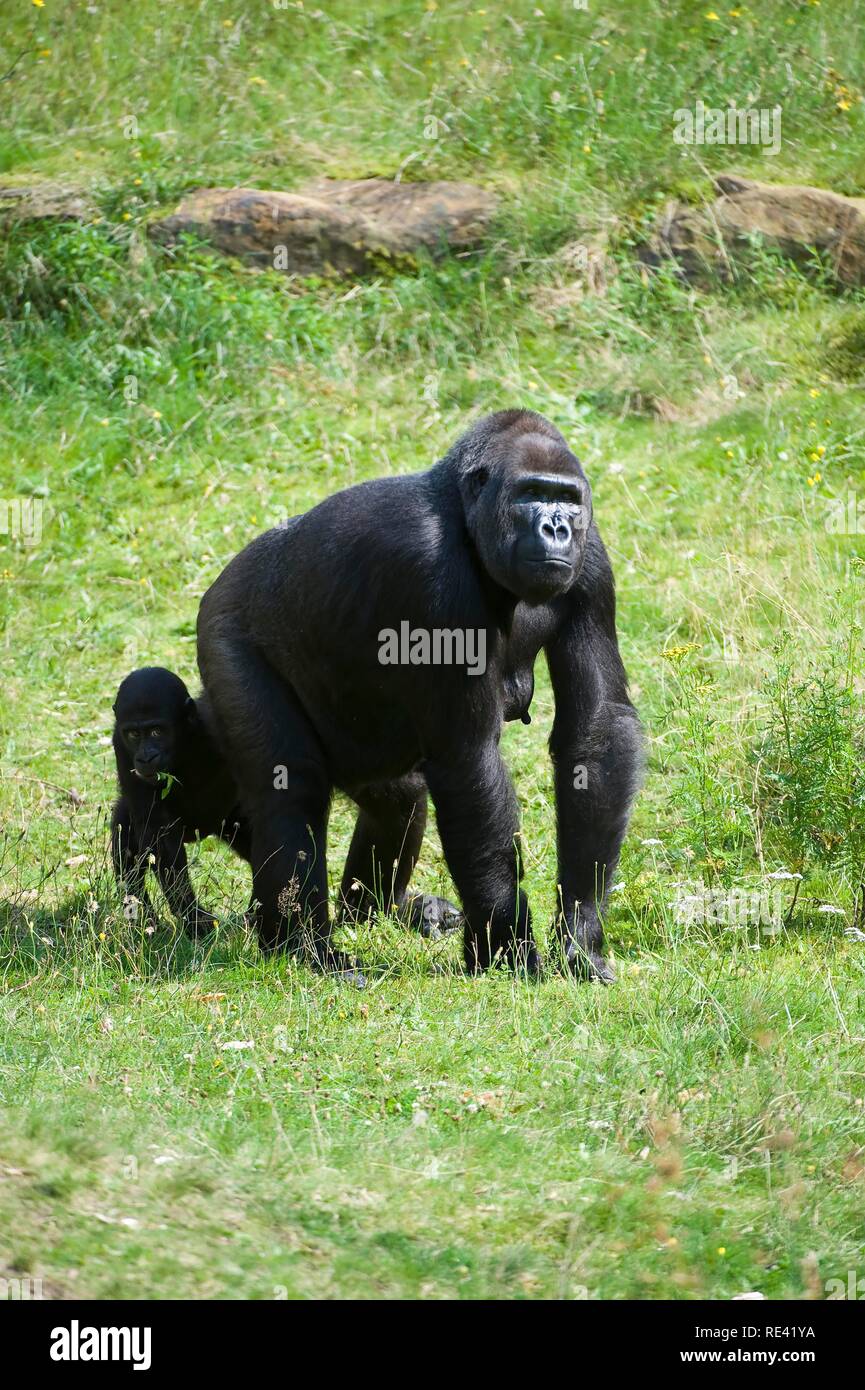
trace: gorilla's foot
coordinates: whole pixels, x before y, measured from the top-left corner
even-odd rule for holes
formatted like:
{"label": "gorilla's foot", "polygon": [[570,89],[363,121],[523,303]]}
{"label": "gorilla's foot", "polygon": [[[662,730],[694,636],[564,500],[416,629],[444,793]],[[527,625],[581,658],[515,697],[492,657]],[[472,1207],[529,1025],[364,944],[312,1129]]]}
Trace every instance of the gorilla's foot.
{"label": "gorilla's foot", "polygon": [[598,952],[581,947],[577,942],[569,941],[565,951],[566,966],[575,979],[592,982],[597,981],[603,984],[611,984],[615,982],[616,976],[613,967]]}
{"label": "gorilla's foot", "polygon": [[464,918],[460,909],[446,899],[434,895],[418,894],[408,897],[399,912],[399,920],[407,926],[417,931],[427,939],[436,940],[459,929],[463,924]]}

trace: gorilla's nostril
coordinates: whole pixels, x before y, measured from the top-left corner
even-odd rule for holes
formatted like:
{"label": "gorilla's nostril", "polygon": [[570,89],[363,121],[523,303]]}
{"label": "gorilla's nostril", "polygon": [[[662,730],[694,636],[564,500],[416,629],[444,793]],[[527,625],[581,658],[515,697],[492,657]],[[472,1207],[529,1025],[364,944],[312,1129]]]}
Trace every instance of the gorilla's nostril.
{"label": "gorilla's nostril", "polygon": [[571,538],[571,529],[567,522],[559,516],[551,518],[546,517],[542,519],[538,529],[541,537],[548,545],[562,546],[569,545]]}

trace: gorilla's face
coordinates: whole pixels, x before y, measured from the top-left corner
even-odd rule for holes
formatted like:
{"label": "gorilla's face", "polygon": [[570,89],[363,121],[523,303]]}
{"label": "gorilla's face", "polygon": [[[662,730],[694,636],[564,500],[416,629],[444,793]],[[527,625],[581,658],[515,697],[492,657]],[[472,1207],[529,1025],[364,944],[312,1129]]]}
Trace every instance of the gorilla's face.
{"label": "gorilla's face", "polygon": [[470,532],[487,572],[497,583],[528,604],[546,603],[571,587],[582,566],[592,512],[590,487],[578,461],[563,443],[545,436],[528,434],[509,447],[506,440],[489,447],[489,461],[471,470],[466,477],[466,516]]}
{"label": "gorilla's face", "polygon": [[139,779],[148,783],[156,783],[161,773],[172,772],[174,767],[175,739],[173,726],[161,720],[151,718],[143,721],[123,722],[120,726],[121,737],[130,755],[132,770]]}
{"label": "gorilla's face", "polygon": [[194,725],[196,718],[195,704],[182,681],[178,677],[162,668],[144,668],[133,673],[122,682],[114,706],[115,732],[129,756],[129,766],[137,778],[149,784],[158,783],[161,774],[177,772],[178,745],[182,747],[185,732]]}

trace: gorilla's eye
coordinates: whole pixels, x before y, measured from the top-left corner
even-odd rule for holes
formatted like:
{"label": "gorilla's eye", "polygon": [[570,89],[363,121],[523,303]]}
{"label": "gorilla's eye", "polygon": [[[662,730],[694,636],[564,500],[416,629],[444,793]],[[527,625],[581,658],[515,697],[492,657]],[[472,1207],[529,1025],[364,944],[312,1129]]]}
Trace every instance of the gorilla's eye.
{"label": "gorilla's eye", "polygon": [[584,494],[580,483],[572,480],[541,477],[529,477],[515,488],[515,500],[517,504],[532,505],[540,504],[549,507],[558,507],[562,509],[578,509],[583,505]]}
{"label": "gorilla's eye", "polygon": [[149,733],[149,737],[153,740],[157,740],[161,739],[162,735],[162,731],[159,727],[155,727],[150,729]]}
{"label": "gorilla's eye", "polygon": [[130,744],[137,744],[140,740],[140,734],[138,730],[127,730],[125,736],[127,740]]}
{"label": "gorilla's eye", "polygon": [[489,472],[487,468],[483,467],[479,467],[471,472],[469,476],[469,482],[472,495],[476,498],[489,479]]}

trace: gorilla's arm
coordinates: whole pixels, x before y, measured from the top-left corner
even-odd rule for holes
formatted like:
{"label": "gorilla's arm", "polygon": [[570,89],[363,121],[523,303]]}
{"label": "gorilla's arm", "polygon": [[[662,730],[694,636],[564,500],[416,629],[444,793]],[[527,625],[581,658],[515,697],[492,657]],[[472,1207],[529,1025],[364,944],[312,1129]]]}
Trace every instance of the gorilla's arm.
{"label": "gorilla's arm", "polygon": [[475,745],[469,743],[461,759],[425,763],[424,772],[435,807],[437,823],[447,864],[458,890],[465,918],[465,963],[470,970],[486,969],[498,953],[513,965],[536,975],[541,965],[532,934],[527,897],[518,884],[522,871],[519,843],[518,812],[515,793],[495,739]]}
{"label": "gorilla's arm", "polygon": [[173,915],[193,938],[210,929],[213,923],[213,916],[200,906],[196,899],[189,875],[187,855],[183,837],[184,831],[182,822],[176,820],[160,830],[153,838],[148,848],[148,853],[153,855],[156,875]]}
{"label": "gorilla's arm", "polygon": [[113,811],[111,829],[111,849],[115,873],[124,893],[136,898],[144,915],[150,916],[153,910],[146,888],[147,868],[153,868],[173,914],[191,935],[196,936],[212,924],[214,916],[198,904],[190,881],[182,820],[168,812],[158,793],[135,785],[124,768],[121,773],[121,786],[126,786]]}
{"label": "gorilla's arm", "polygon": [[173,915],[194,938],[213,924],[213,915],[198,904],[190,879],[182,819],[166,815],[157,799],[149,792],[142,804],[130,806],[128,797],[122,797],[116,806],[112,835],[115,869],[127,892],[138,898],[147,913],[151,910],[145,887],[145,876],[148,866],[153,869]]}
{"label": "gorilla's arm", "polygon": [[555,718],[549,745],[554,766],[557,813],[558,885],[559,898],[558,929],[565,955],[575,973],[611,980],[611,968],[604,962],[601,911],[612,882],[640,772],[642,743],[639,720],[628,698],[626,677],[619,652],[615,626],[615,596],[609,565],[598,540],[599,552],[588,566],[591,589],[576,599],[571,615],[546,648],[555,701]]}
{"label": "gorilla's arm", "polygon": [[121,795],[114,805],[111,824],[111,853],[116,878],[124,894],[136,900],[140,912],[145,916],[152,915],[152,907],[146,887],[146,862],[142,856],[130,799],[125,795]]}

